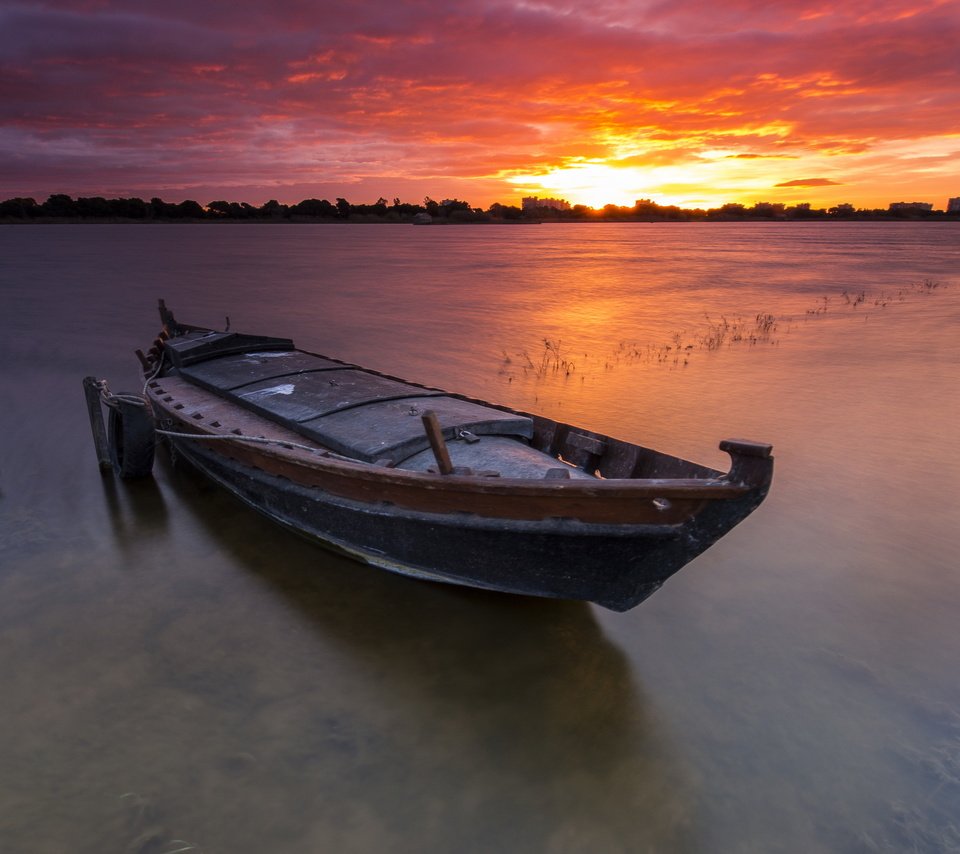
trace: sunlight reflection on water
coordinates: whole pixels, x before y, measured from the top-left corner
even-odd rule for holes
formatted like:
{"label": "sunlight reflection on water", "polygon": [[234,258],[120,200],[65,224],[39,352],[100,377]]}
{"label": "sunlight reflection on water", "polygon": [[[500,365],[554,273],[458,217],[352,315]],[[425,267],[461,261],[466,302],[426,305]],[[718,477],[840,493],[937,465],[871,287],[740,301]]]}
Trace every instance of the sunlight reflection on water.
{"label": "sunlight reflection on water", "polygon": [[[169,851],[178,838],[202,851],[939,851],[960,848],[952,818],[960,809],[960,691],[955,678],[960,583],[955,570],[960,454],[952,437],[958,420],[959,231],[954,225],[450,227],[87,226],[0,227],[4,316],[0,468],[0,733],[3,846],[36,852]],[[79,386],[85,373],[106,376],[115,390],[139,386],[131,349],[150,343],[159,295],[186,321],[292,336],[301,346],[415,379],[546,414],[722,467],[717,440],[734,435],[773,442],[777,459],[774,487],[764,507],[635,611],[619,616],[578,603],[539,602],[417,583],[358,566],[295,540],[161,457],[153,482],[126,487],[97,473]],[[758,313],[775,316],[776,326],[764,340],[732,339],[731,327],[755,332]],[[721,346],[706,346],[723,323]]]}

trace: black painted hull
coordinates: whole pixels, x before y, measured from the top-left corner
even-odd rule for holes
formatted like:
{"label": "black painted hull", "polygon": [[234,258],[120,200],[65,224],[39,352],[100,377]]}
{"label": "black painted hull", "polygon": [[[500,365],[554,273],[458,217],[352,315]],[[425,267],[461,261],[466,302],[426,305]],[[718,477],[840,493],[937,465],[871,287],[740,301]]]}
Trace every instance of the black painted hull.
{"label": "black painted hull", "polygon": [[316,487],[305,487],[226,458],[195,443],[171,440],[178,454],[251,507],[300,534],[345,552],[370,565],[415,578],[531,596],[591,601],[614,611],[626,611],[649,597],[662,583],[754,510],[763,497],[753,494],[707,507],[694,518],[677,525],[633,524],[590,524],[567,519],[535,521],[509,521],[470,514],[450,514],[403,511],[392,505],[364,503],[336,496]]}

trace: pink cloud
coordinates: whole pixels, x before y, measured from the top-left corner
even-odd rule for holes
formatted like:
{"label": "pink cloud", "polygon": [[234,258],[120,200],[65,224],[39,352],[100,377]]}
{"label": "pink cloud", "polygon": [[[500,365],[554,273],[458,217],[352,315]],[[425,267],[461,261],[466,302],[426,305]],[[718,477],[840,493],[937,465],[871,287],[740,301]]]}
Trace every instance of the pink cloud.
{"label": "pink cloud", "polygon": [[[134,192],[139,187],[188,195],[196,189],[247,190],[253,203],[278,194],[283,187],[365,187],[380,182],[384,190],[435,180],[434,194],[445,195],[445,180],[472,181],[489,193],[500,170],[537,170],[578,158],[623,158],[625,163],[684,163],[708,149],[726,149],[742,161],[868,151],[881,140],[926,138],[960,132],[960,76],[956,49],[960,24],[957,2],[751,0],[626,3],[607,0],[581,7],[557,0],[528,4],[488,1],[442,6],[417,0],[376,0],[362,4],[292,0],[275,6],[252,1],[62,0],[8,4],[0,13],[0,196]],[[633,152],[620,149],[632,137]]]}

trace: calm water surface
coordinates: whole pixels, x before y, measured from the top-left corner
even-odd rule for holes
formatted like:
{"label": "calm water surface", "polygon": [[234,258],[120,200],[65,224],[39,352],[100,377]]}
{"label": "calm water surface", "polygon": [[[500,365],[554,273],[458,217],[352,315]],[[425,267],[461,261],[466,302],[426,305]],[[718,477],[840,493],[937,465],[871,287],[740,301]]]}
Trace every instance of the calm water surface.
{"label": "calm water surface", "polygon": [[[955,224],[791,225],[391,226],[0,226],[0,384],[0,850],[15,852],[584,852],[935,852],[960,850],[960,579],[957,556],[960,473],[960,228]],[[287,535],[162,456],[149,484],[120,485],[97,471],[81,394],[83,375],[105,376],[115,391],[139,387],[133,349],[149,344],[157,328],[155,301],[160,295],[187,322],[292,336],[299,345],[413,379],[520,406],[721,467],[720,438],[745,437],[774,443],[778,469],[770,498],[754,515],[637,609],[622,616],[580,603],[536,601],[414,582],[353,564]]]}

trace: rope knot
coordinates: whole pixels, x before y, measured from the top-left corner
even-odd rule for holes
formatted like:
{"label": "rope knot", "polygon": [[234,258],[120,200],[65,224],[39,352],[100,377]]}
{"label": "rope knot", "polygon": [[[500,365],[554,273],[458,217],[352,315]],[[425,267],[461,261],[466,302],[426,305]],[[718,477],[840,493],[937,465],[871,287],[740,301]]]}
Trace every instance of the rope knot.
{"label": "rope knot", "polygon": [[100,379],[95,384],[96,388],[99,389],[101,399],[106,406],[116,409],[118,409],[121,403],[142,407],[146,407],[146,402],[145,398],[139,395],[131,393],[124,393],[114,394],[110,390],[106,379]]}

